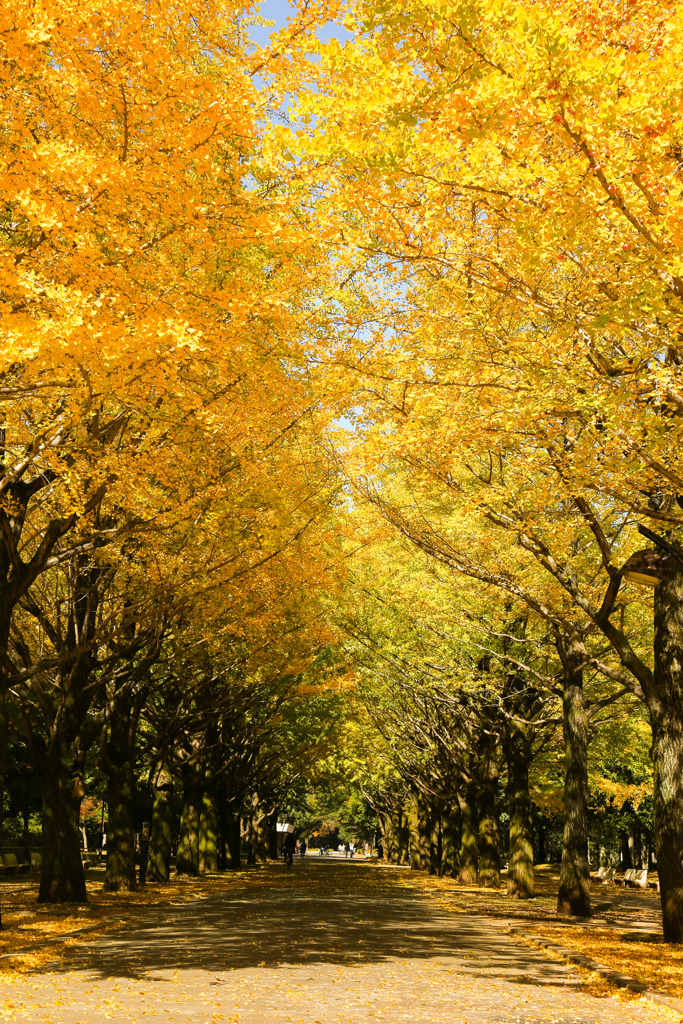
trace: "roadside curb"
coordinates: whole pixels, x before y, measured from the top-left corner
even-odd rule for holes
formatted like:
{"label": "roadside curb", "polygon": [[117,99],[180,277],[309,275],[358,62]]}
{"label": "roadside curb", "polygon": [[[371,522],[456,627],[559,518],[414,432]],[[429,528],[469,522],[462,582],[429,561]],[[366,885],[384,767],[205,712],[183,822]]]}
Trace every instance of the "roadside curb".
{"label": "roadside curb", "polygon": [[683,1014],[683,1000],[663,994],[651,988],[646,984],[595,961],[583,954],[533,933],[520,926],[512,926],[509,930],[509,934],[522,936],[542,948],[560,955],[563,959],[596,973],[615,986],[643,996],[652,1001]]}

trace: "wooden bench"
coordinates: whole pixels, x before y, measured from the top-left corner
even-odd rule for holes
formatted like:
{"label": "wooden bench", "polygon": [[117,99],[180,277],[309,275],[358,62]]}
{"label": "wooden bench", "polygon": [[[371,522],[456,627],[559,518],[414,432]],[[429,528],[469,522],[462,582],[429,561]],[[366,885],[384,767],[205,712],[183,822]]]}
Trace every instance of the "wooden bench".
{"label": "wooden bench", "polygon": [[614,880],[614,867],[601,866],[596,873],[596,881],[599,881],[604,884]]}
{"label": "wooden bench", "polygon": [[18,873],[27,873],[31,870],[33,854],[29,855],[31,859],[27,859],[23,852],[16,853],[11,850],[0,855],[0,874],[14,875]]}
{"label": "wooden bench", "polygon": [[12,853],[6,853],[2,855],[2,860],[5,874],[12,875],[18,873],[20,865],[16,854]]}
{"label": "wooden bench", "polygon": [[632,868],[626,870],[622,878],[615,880],[625,887],[630,887],[647,888],[647,879],[648,873],[647,869],[639,870]]}

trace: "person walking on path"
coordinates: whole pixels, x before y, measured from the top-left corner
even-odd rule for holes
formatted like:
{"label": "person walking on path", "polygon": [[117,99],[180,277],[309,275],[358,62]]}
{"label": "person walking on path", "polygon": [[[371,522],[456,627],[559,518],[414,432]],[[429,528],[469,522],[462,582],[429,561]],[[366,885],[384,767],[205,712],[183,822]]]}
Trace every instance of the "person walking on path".
{"label": "person walking on path", "polygon": [[304,859],[307,848],[306,840],[302,839],[299,846],[300,857]]}
{"label": "person walking on path", "polygon": [[284,857],[287,868],[291,868],[293,861],[293,857],[295,846],[295,841],[294,836],[290,833],[288,833],[284,842]]}

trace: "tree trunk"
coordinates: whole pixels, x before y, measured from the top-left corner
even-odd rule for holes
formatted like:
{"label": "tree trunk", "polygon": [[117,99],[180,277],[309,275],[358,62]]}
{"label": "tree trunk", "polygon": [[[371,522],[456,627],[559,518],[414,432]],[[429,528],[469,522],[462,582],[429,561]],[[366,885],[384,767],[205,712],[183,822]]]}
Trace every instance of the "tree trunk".
{"label": "tree trunk", "polygon": [[545,823],[541,814],[539,812],[537,819],[537,833],[538,855],[538,862],[542,864],[546,863]]}
{"label": "tree trunk", "polygon": [[30,809],[28,803],[28,794],[26,790],[24,792],[24,802],[22,812],[22,819],[23,823],[22,834],[22,850],[27,863],[30,863]]}
{"label": "tree trunk", "polygon": [[665,942],[683,943],[683,621],[683,571],[671,560],[669,578],[661,582],[655,590],[654,615],[655,634],[654,643],[654,676],[652,692],[648,700],[653,737],[655,846],[660,887]]}
{"label": "tree trunk", "polygon": [[[11,561],[6,558],[6,540],[0,537],[0,848],[3,842],[5,781],[9,748],[9,726],[7,706],[9,682],[7,669],[9,664],[8,649],[12,608],[7,598],[7,585],[4,578],[8,572]],[[2,457],[4,453],[4,428],[0,426],[0,479],[2,471]],[[0,930],[2,924],[0,915]]]}
{"label": "tree trunk", "polygon": [[268,859],[273,860],[278,860],[277,841],[277,827],[278,811],[276,810],[270,814],[268,821]]}
{"label": "tree trunk", "polygon": [[167,776],[162,776],[157,781],[152,812],[150,844],[148,856],[147,877],[149,881],[165,883],[169,882],[172,845],[172,815],[171,798],[172,788],[170,780]]}
{"label": "tree trunk", "polygon": [[498,802],[498,771],[493,744],[488,736],[480,767],[481,768],[478,833],[479,881],[480,886],[496,888],[500,886],[501,876],[499,813]]}
{"label": "tree trunk", "polygon": [[459,809],[454,805],[445,807],[442,816],[442,840],[440,874],[444,876],[456,876],[458,865],[458,852],[460,841],[459,816]]}
{"label": "tree trunk", "polygon": [[257,797],[255,797],[253,810],[254,818],[254,852],[255,860],[259,862],[266,862],[268,858],[270,817],[266,812],[263,804],[259,802]]}
{"label": "tree trunk", "polygon": [[397,816],[398,825],[397,830],[398,846],[397,863],[403,865],[409,864],[410,841],[410,829],[408,821],[408,817],[403,806],[398,809]]}
{"label": "tree trunk", "polygon": [[134,766],[129,751],[131,718],[130,709],[122,709],[112,719],[104,758],[107,774],[107,804],[108,808],[107,855],[104,889],[109,892],[134,891],[136,887],[134,810],[135,790]]}
{"label": "tree trunk", "polygon": [[41,873],[38,902],[86,903],[87,899],[85,879],[80,850],[79,822],[81,801],[84,795],[81,765],[73,772],[57,759],[48,758],[41,765],[43,800],[42,824],[43,834]]}
{"label": "tree trunk", "polygon": [[[5,778],[6,776],[9,746],[9,732],[6,709],[6,695],[0,692],[0,849],[3,843],[4,813]],[[0,658],[3,654],[0,650]]]}
{"label": "tree trunk", "polygon": [[241,867],[241,840],[240,819],[239,814],[227,814],[227,842],[229,854],[229,866],[231,870],[239,870]]}
{"label": "tree trunk", "polygon": [[253,810],[246,819],[247,823],[246,829],[247,833],[247,865],[254,865],[256,862],[254,836],[254,825]]}
{"label": "tree trunk", "polygon": [[627,835],[621,837],[621,862],[624,869],[631,869],[634,865],[632,860],[631,851],[630,837]]}
{"label": "tree trunk", "polygon": [[532,810],[529,789],[529,766],[531,759],[531,744],[527,727],[511,721],[508,731],[505,751],[508,768],[507,794],[510,820],[507,892],[509,896],[524,899],[534,898],[533,837]]}
{"label": "tree trunk", "polygon": [[397,863],[398,847],[395,831],[389,810],[383,810],[378,816],[380,825],[382,841],[384,849],[384,856],[387,863]]}
{"label": "tree trunk", "polygon": [[642,869],[643,865],[643,856],[642,833],[639,825],[635,823],[633,833],[633,858],[634,864],[638,869]]}
{"label": "tree trunk", "polygon": [[438,874],[440,878],[442,874],[443,846],[443,825],[440,811],[436,816],[432,833],[432,837],[430,847],[430,874]]}
{"label": "tree trunk", "polygon": [[207,790],[203,793],[199,826],[199,872],[203,874],[218,871],[218,817],[216,811],[215,802],[211,793]]}
{"label": "tree trunk", "polygon": [[200,780],[191,768],[186,774],[183,792],[183,808],[180,822],[178,851],[176,862],[176,874],[199,875],[199,840],[200,820],[202,808],[202,796]]}
{"label": "tree trunk", "polygon": [[459,868],[458,880],[461,884],[470,885],[476,885],[478,874],[478,852],[477,791],[474,783],[468,783],[463,792],[459,793],[458,797],[460,812],[461,833],[459,854],[458,858]]}
{"label": "tree trunk", "polygon": [[216,789],[216,805],[218,836],[218,867],[219,871],[225,871],[229,865],[229,856],[228,851],[227,834],[228,830],[227,791],[224,775],[220,773],[215,781]]}
{"label": "tree trunk", "polygon": [[564,819],[562,860],[557,909],[558,914],[587,917],[591,915],[590,878],[588,859],[588,829],[587,722],[583,691],[582,654],[575,643],[569,641],[564,645],[557,644],[563,665],[563,727],[565,750]]}
{"label": "tree trunk", "polygon": [[[6,673],[9,620],[3,618],[6,612],[1,596],[2,586],[0,579],[0,849],[2,845],[4,836],[4,807],[5,785],[9,746],[9,725],[7,717],[7,680]],[[2,918],[2,909],[0,905],[0,931],[3,927]],[[0,439],[3,434],[0,430]]]}
{"label": "tree trunk", "polygon": [[410,864],[411,870],[430,870],[431,861],[430,850],[431,831],[429,827],[429,809],[424,797],[420,794],[414,792],[409,799],[408,806],[408,819],[410,831]]}

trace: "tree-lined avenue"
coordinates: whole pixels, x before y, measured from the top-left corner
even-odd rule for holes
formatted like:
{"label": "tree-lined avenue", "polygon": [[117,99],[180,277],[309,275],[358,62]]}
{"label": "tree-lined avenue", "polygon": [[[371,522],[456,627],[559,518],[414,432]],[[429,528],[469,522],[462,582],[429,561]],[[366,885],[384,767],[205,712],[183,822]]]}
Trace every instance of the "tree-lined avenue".
{"label": "tree-lined avenue", "polygon": [[507,935],[504,919],[445,911],[406,880],[406,872],[363,863],[309,858],[286,873],[283,864],[260,873],[243,889],[217,893],[184,905],[143,911],[136,920],[96,940],[84,936],[54,963],[50,972],[28,975],[16,995],[0,986],[3,997],[13,998],[14,1009],[0,1011],[0,1021],[20,1018],[28,1024],[44,1020],[48,1002],[52,1024],[128,1024],[136,1020],[189,1024],[225,1021],[260,1024],[266,1020],[334,1024],[372,1020],[386,1024],[444,1024],[455,1021],[471,1024],[650,1024],[659,1019],[655,1009],[588,994],[572,969],[522,945],[518,938]]}

